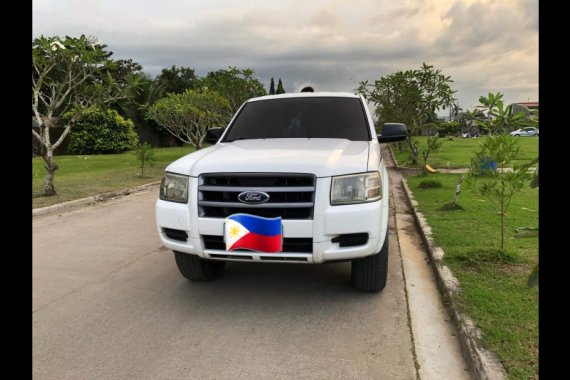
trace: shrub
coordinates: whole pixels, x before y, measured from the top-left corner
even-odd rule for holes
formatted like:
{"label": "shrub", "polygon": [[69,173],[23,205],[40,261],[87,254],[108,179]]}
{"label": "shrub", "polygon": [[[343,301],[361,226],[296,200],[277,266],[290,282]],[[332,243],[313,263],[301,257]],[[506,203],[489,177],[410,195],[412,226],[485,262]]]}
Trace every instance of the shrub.
{"label": "shrub", "polygon": [[[120,153],[135,148],[138,141],[138,136],[135,131],[133,122],[129,119],[125,119],[114,110],[103,110],[91,108],[86,110],[82,111],[76,122],[70,132],[70,140],[68,148],[68,153],[73,154],[103,154]],[[71,117],[70,114],[65,117]]]}
{"label": "shrub", "polygon": [[458,121],[449,121],[447,122],[439,123],[438,128],[439,136],[442,136],[457,135],[460,133],[460,129],[461,125]]}
{"label": "shrub", "polygon": [[442,187],[442,183],[441,182],[437,180],[430,179],[428,180],[423,180],[418,186],[419,188],[424,189],[440,188]]}

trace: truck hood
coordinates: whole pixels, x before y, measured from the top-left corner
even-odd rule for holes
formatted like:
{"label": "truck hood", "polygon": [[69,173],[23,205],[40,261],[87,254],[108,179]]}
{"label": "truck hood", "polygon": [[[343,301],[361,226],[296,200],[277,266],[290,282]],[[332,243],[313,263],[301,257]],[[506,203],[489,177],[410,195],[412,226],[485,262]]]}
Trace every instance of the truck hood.
{"label": "truck hood", "polygon": [[168,166],[165,171],[188,175],[196,177],[203,173],[224,172],[276,172],[311,173],[319,177],[323,177],[362,172],[367,171],[369,152],[369,141],[351,141],[343,139],[319,139],[283,138],[281,139],[261,139],[236,141],[229,143],[219,143],[213,146],[188,155],[179,159]]}

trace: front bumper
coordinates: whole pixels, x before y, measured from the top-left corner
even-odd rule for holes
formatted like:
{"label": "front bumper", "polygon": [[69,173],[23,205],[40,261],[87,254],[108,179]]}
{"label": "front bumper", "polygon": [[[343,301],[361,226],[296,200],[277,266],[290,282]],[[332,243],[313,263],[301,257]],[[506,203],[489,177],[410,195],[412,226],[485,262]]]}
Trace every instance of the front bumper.
{"label": "front bumper", "polygon": [[[388,190],[386,185],[383,189],[383,198],[379,201],[354,205],[331,206],[329,200],[331,177],[317,179],[313,220],[283,220],[283,238],[312,238],[312,252],[284,252],[273,254],[237,251],[229,252],[224,250],[206,249],[202,235],[222,236],[225,219],[198,217],[197,200],[197,178],[190,178],[189,204],[182,204],[158,200],[156,204],[156,220],[160,239],[165,246],[173,250],[197,255],[203,258],[242,261],[302,262],[307,263],[320,263],[336,260],[350,260],[375,254],[381,249],[387,232],[388,210]],[[353,234],[356,233],[368,233],[368,239],[366,243],[358,246],[340,247],[339,243],[331,242],[334,238],[342,234]],[[164,228],[186,231],[188,238],[184,241],[172,239],[164,233]]]}

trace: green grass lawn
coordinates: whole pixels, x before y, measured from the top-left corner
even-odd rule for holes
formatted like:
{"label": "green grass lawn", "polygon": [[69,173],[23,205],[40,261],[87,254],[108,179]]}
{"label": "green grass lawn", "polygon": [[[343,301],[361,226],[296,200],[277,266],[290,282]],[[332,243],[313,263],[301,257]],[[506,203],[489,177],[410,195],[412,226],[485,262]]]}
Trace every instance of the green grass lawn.
{"label": "green grass lawn", "polygon": [[[471,159],[479,149],[479,143],[483,142],[486,137],[464,139],[455,137],[452,141],[446,137],[441,137],[442,146],[439,152],[435,154],[431,153],[428,159],[428,164],[435,168],[451,168],[468,167]],[[526,162],[538,156],[538,137],[521,137],[516,139],[520,142],[521,147],[519,160]],[[399,166],[411,166],[411,155],[406,145],[404,151],[400,152],[396,143],[391,143],[391,147]],[[418,161],[421,166],[423,163],[423,159],[420,152],[426,147],[427,136],[418,136],[414,138],[418,143],[420,153]]]}
{"label": "green grass lawn", "polygon": [[433,189],[421,189],[417,187],[426,177],[418,176],[408,178],[410,187],[431,227],[436,244],[445,250],[444,262],[450,267],[458,279],[462,290],[457,301],[461,309],[471,316],[483,332],[483,342],[495,352],[506,368],[509,379],[538,379],[538,288],[529,289],[526,285],[528,275],[538,259],[538,239],[517,239],[513,237],[515,227],[536,226],[538,222],[538,189],[527,188],[514,196],[506,217],[506,248],[514,256],[501,262],[496,261],[495,253],[500,246],[500,220],[496,210],[485,200],[475,195],[465,187],[457,203],[463,207],[463,211],[439,211],[440,207],[452,199],[459,174],[434,174],[427,178],[440,181],[444,186]]}
{"label": "green grass lawn", "polygon": [[57,195],[49,197],[43,196],[43,184],[45,176],[44,164],[42,158],[38,157],[32,159],[32,207],[36,208],[85,197],[110,191],[122,189],[158,181],[162,178],[163,170],[168,164],[176,159],[194,151],[192,147],[181,147],[179,148],[159,148],[155,150],[156,163],[154,167],[145,169],[145,178],[140,177],[139,161],[133,153],[112,154],[104,155],[78,155],[56,156],[55,160],[59,167],[55,174],[55,186]]}

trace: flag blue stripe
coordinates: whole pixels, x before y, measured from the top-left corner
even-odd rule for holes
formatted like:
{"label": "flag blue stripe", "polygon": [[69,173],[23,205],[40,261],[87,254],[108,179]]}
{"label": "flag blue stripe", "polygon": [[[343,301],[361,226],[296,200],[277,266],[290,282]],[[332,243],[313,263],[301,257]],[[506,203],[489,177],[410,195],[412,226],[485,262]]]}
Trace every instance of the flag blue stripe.
{"label": "flag blue stripe", "polygon": [[244,226],[248,230],[253,233],[267,236],[271,236],[280,235],[282,232],[281,221],[281,217],[273,218],[267,218],[246,214],[235,214],[228,216],[228,219],[234,220]]}

